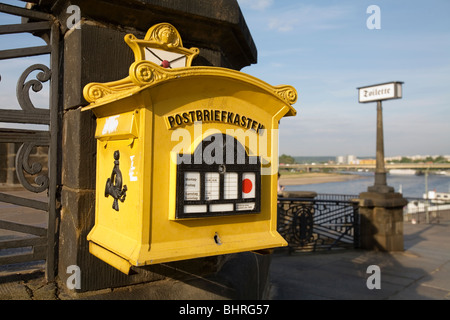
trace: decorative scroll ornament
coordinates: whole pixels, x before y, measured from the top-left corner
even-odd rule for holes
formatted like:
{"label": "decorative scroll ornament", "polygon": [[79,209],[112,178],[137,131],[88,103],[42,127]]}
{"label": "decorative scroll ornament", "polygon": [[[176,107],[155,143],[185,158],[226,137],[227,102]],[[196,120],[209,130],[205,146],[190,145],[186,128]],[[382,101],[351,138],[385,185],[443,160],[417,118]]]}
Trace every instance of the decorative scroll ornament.
{"label": "decorative scroll ornament", "polygon": [[113,92],[111,89],[106,86],[99,84],[98,84],[94,86],[90,86],[88,94],[92,99],[96,100],[101,98],[109,94],[112,94]]}
{"label": "decorative scroll ornament", "polygon": [[[42,110],[49,111],[44,109],[36,109],[33,105],[31,101],[29,93],[31,88],[35,93],[41,91],[43,87],[42,83],[43,83],[49,80],[51,76],[51,72],[49,68],[42,64],[36,64],[29,67],[23,72],[18,81],[16,89],[16,93],[19,104],[22,109],[27,111],[34,112],[38,110]],[[27,78],[32,72],[38,70],[42,70],[36,76],[36,78],[25,82]]]}
{"label": "decorative scroll ornament", "polygon": [[290,104],[294,104],[297,100],[297,93],[295,89],[293,87],[289,86],[279,86],[275,91],[276,94],[281,98]]}
{"label": "decorative scroll ornament", "polygon": [[88,102],[93,102],[105,98],[114,97],[114,95],[123,93],[131,90],[135,90],[140,89],[130,79],[130,77],[117,81],[106,83],[90,83],[85,86],[83,90],[83,94],[85,98]]}
{"label": "decorative scroll ornament", "polygon": [[[134,84],[142,86],[150,84],[168,79],[170,76],[160,68],[156,67],[153,63],[143,60],[145,61],[134,62],[130,67],[130,76]],[[175,76],[171,76],[171,78],[175,78]]]}
{"label": "decorative scroll ornament", "polygon": [[41,144],[34,142],[25,142],[19,149],[16,156],[16,165],[15,163],[17,177],[22,185],[28,190],[33,192],[38,193],[42,192],[48,188],[49,183],[49,179],[47,175],[38,175],[34,180],[37,185],[32,185],[25,176],[24,171],[30,175],[34,176],[42,172],[43,168],[41,164],[37,162],[33,162],[30,167],[29,159],[32,149]]}
{"label": "decorative scroll ornament", "polygon": [[[43,88],[43,83],[47,82],[51,77],[51,70],[46,66],[42,64],[34,64],[26,69],[21,75],[18,80],[16,88],[16,94],[19,105],[27,114],[30,114],[40,119],[44,122],[50,122],[50,113],[49,109],[35,108],[30,98],[30,88],[35,92],[40,92]],[[36,138],[37,141],[23,143],[16,154],[16,174],[21,184],[28,190],[37,193],[45,191],[49,185],[49,179],[47,174],[43,172],[43,166],[37,162],[33,162],[30,166],[30,155],[34,147],[49,145],[47,139]],[[33,71],[41,71],[36,74],[36,79],[26,80]],[[35,184],[31,183],[28,175],[36,176],[34,180]]]}

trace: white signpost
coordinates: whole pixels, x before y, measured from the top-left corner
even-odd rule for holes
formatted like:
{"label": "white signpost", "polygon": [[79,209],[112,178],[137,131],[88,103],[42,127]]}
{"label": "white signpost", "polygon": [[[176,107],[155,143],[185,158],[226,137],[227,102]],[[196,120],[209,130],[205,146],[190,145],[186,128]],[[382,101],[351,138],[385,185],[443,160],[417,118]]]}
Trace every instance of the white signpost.
{"label": "white signpost", "polygon": [[386,83],[358,88],[359,92],[359,102],[364,103],[385,100],[394,99],[398,99],[402,98],[402,86],[403,82],[389,82],[391,83]]}
{"label": "white signpost", "polygon": [[376,162],[375,181],[374,185],[368,188],[368,192],[388,193],[393,192],[394,188],[387,186],[386,175],[384,160],[384,142],[383,131],[382,108],[382,100],[398,99],[402,98],[402,82],[396,81],[398,82],[391,82],[368,86],[358,88],[359,103],[377,102],[377,130],[376,153]]}

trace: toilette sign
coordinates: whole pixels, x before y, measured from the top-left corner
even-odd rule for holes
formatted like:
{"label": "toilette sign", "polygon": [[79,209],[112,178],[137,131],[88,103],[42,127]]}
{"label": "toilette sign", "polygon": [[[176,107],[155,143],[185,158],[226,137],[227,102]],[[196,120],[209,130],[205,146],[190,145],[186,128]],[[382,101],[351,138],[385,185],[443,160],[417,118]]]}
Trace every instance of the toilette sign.
{"label": "toilette sign", "polygon": [[359,92],[359,102],[362,103],[378,101],[393,99],[398,99],[402,98],[402,86],[403,82],[389,82],[391,83],[386,83],[357,88]]}

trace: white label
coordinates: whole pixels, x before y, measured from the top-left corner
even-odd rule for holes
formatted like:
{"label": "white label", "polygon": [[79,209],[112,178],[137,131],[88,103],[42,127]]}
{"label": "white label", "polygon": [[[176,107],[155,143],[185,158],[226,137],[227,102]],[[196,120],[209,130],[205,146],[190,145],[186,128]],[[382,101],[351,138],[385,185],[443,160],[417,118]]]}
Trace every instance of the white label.
{"label": "white label", "polygon": [[236,210],[239,211],[250,210],[254,210],[255,206],[255,204],[254,202],[251,202],[247,203],[237,203],[236,206]]}
{"label": "white label", "polygon": [[191,200],[196,201],[200,200],[200,173],[198,172],[186,172],[184,176],[184,199],[187,200]]}
{"label": "white label", "polygon": [[205,173],[205,200],[218,200],[220,195],[220,180],[219,173]]}
{"label": "white label", "polygon": [[234,172],[229,172],[231,173],[225,173],[224,178],[224,199],[237,199],[238,197],[238,174]]}
{"label": "white label", "polygon": [[227,204],[211,204],[209,208],[210,212],[226,212],[233,211],[233,204],[231,203]]}
{"label": "white label", "polygon": [[207,206],[205,205],[185,205],[184,208],[184,213],[206,213],[207,211]]}

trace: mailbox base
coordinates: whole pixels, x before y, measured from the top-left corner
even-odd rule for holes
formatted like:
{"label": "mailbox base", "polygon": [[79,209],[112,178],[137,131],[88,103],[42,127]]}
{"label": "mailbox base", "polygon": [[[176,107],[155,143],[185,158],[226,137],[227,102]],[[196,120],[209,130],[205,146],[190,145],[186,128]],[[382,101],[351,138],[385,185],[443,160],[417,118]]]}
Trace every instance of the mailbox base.
{"label": "mailbox base", "polygon": [[92,242],[89,242],[89,250],[91,254],[104,261],[113,267],[125,274],[130,274],[131,264],[126,260],[122,258],[110,251]]}
{"label": "mailbox base", "polygon": [[[277,233],[269,232],[261,232],[252,234],[229,236],[222,236],[219,241],[215,236],[210,239],[197,239],[188,243],[185,241],[180,241],[165,243],[153,244],[148,251],[146,247],[142,249],[137,258],[133,257],[124,258],[106,249],[101,245],[92,241],[89,242],[89,250],[93,255],[119,270],[125,274],[129,275],[132,267],[138,267],[176,261],[193,259],[202,256],[211,256],[251,251],[260,253],[268,253],[272,249],[285,246],[287,245],[286,241]],[[246,246],[241,245],[246,242]]]}

